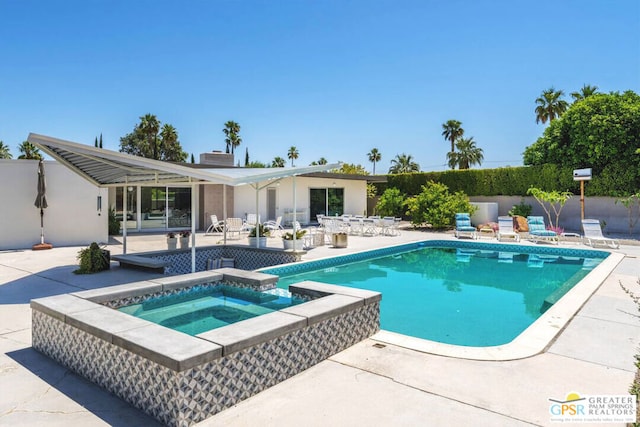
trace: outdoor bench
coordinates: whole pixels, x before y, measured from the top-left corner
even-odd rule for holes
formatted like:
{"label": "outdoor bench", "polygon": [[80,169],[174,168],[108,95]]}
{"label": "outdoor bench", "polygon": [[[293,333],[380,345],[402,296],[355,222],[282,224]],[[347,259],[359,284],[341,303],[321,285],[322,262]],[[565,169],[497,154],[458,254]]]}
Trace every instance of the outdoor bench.
{"label": "outdoor bench", "polygon": [[128,268],[145,270],[160,273],[164,273],[164,268],[170,264],[170,262],[160,259],[136,255],[115,255],[110,258],[118,262],[122,268]]}

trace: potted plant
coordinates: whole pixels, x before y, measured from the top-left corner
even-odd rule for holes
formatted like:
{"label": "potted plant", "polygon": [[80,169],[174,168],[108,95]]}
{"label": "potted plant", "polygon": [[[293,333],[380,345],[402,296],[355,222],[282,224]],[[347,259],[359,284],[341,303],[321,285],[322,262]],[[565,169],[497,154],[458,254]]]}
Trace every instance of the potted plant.
{"label": "potted plant", "polygon": [[306,230],[297,230],[295,233],[295,248],[294,245],[294,239],[293,241],[294,236],[293,232],[288,232],[284,233],[282,238],[283,240],[283,244],[284,250],[292,250],[299,251],[303,250],[303,246],[304,246],[302,238],[306,234]]}
{"label": "potted plant", "polygon": [[[250,231],[248,236],[249,246],[256,247],[256,239],[259,239],[258,247],[266,247],[267,243],[266,239],[270,234],[270,230],[264,227],[263,223],[259,223]],[[259,232],[259,238],[256,236]]]}
{"label": "potted plant", "polygon": [[339,233],[334,233],[331,235],[332,241],[332,246],[336,248],[346,248],[348,243],[348,236],[346,232],[337,232]]}
{"label": "potted plant", "polygon": [[189,247],[189,238],[191,234],[189,230],[179,231],[180,243],[180,247],[181,249],[185,249]]}
{"label": "potted plant", "polygon": [[167,234],[167,240],[168,250],[175,250],[177,247],[177,240],[176,233],[174,232],[170,232],[168,233]]}
{"label": "potted plant", "polygon": [[110,251],[99,246],[96,242],[92,242],[89,247],[82,249],[78,252],[77,258],[80,263],[79,269],[74,271],[75,274],[90,274],[109,269],[110,267]]}

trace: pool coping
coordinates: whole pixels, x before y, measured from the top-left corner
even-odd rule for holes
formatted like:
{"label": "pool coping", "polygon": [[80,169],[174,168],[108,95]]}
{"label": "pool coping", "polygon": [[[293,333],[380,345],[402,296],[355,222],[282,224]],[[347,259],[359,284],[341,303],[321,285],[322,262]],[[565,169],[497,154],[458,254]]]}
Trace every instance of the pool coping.
{"label": "pool coping", "polygon": [[[504,361],[521,359],[531,357],[543,352],[551,346],[555,339],[625,257],[623,253],[600,249],[586,249],[580,248],[579,251],[592,252],[605,252],[609,254],[606,258],[543,314],[510,342],[502,345],[482,347],[463,346],[443,343],[407,335],[382,329],[370,338],[372,340],[434,355],[464,359],[484,361]],[[462,243],[464,247],[478,244],[485,246],[504,247],[505,245],[541,248],[546,247],[526,242],[503,243],[454,241],[435,239],[412,243],[395,245],[379,249],[355,253],[350,255],[363,254],[367,252],[380,253],[403,247],[422,244],[431,244],[445,242],[449,245]],[[306,262],[311,263],[340,257],[328,257]],[[555,246],[548,248],[553,251],[561,248]],[[279,267],[271,267],[260,270],[273,270]]]}

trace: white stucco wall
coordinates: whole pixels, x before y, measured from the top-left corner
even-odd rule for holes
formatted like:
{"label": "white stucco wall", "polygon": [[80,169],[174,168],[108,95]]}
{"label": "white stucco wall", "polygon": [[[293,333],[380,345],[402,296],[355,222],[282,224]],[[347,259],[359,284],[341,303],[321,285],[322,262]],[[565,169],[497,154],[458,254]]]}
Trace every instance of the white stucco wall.
{"label": "white stucco wall", "polygon": [[[300,223],[305,224],[310,222],[309,213],[310,188],[344,188],[344,213],[363,215],[366,210],[366,180],[351,180],[327,178],[296,177],[296,205],[298,211],[304,210],[303,218],[297,218]],[[255,213],[255,189],[248,185],[235,187],[234,208],[234,216],[244,218],[246,213]],[[293,209],[293,178],[284,178],[277,187],[274,183],[271,187],[276,188],[276,216],[283,216],[287,209]],[[267,219],[267,190],[263,188],[259,193],[258,207],[262,222]],[[261,183],[262,188],[266,183]]]}
{"label": "white stucco wall", "polygon": [[[585,218],[591,218],[605,221],[604,233],[618,233],[629,234],[629,211],[620,203],[616,203],[617,198],[609,197],[585,197]],[[502,196],[474,196],[469,198],[473,202],[498,202],[498,215],[507,215],[512,206],[520,204],[522,199],[524,203],[532,206],[532,215],[540,215],[545,217],[545,224],[549,222],[545,212],[537,201],[532,197]],[[559,226],[568,231],[581,232],[581,211],[580,196],[576,195],[567,201],[561,212]],[[631,236],[636,236],[640,231],[640,221],[638,221],[632,229]],[[639,212],[636,205],[632,213],[632,220],[637,219]]]}
{"label": "white stucco wall", "polygon": [[[48,208],[44,210],[44,230],[45,242],[58,246],[87,245],[94,241],[99,242],[108,242],[108,194],[106,189],[99,189],[55,161],[45,161],[45,168]],[[34,205],[37,193],[37,174],[38,160],[0,160],[0,241],[0,250],[30,248],[35,244],[40,242],[40,211]],[[97,211],[97,196],[102,196],[102,212]]]}

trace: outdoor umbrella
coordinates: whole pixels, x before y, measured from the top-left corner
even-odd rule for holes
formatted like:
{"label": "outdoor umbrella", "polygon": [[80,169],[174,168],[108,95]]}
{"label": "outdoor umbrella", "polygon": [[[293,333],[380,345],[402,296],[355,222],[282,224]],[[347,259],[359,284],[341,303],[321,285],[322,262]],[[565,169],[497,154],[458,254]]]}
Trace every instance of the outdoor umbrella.
{"label": "outdoor umbrella", "polygon": [[49,249],[53,246],[49,244],[45,244],[44,239],[44,227],[43,223],[44,211],[48,206],[46,198],[46,186],[44,164],[42,160],[40,160],[38,166],[37,194],[37,197],[34,203],[36,207],[40,209],[41,229],[41,240],[40,244],[34,245],[33,249]]}

